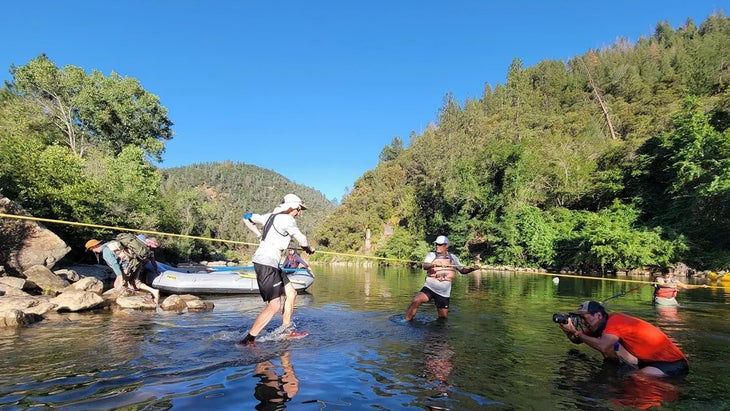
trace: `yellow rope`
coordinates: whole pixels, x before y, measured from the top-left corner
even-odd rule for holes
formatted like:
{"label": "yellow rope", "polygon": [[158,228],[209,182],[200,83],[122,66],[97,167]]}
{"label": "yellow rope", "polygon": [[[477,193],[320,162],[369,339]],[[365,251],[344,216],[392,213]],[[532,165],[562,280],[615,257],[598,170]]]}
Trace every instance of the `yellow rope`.
{"label": "yellow rope", "polygon": [[[11,214],[0,213],[0,217],[51,223],[63,224],[75,226],[121,231],[135,232],[152,235],[183,238],[242,245],[257,246],[257,243],[197,236],[146,230],[134,230],[124,227],[100,225],[96,224],[73,222],[61,220]],[[529,271],[533,274],[564,278],[590,279],[604,281],[616,281],[632,283],[653,284],[657,284],[656,282],[637,280],[599,277],[565,274],[546,273]],[[371,256],[356,254],[325,251],[316,250],[317,253],[358,258],[366,258],[403,263],[420,264],[422,261],[416,261],[385,257]],[[484,268],[479,269],[495,271],[494,269]],[[720,287],[710,286],[707,288],[722,288]]]}

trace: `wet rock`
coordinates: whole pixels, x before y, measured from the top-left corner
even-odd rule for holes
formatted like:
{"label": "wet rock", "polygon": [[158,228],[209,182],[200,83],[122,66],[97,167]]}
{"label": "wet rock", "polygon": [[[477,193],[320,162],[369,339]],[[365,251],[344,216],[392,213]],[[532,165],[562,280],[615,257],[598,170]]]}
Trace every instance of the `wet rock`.
{"label": "wet rock", "polygon": [[61,312],[67,312],[65,311],[76,312],[92,309],[100,306],[104,304],[104,299],[97,293],[90,291],[69,290],[64,292],[58,296],[50,299],[50,302],[56,306],[56,311]]}
{"label": "wet rock", "polygon": [[161,302],[160,306],[163,311],[168,311],[183,312],[187,307],[186,301],[178,295],[170,295]]}
{"label": "wet rock", "polygon": [[0,300],[0,313],[15,310],[19,310],[27,314],[34,314],[42,316],[44,314],[55,309],[55,305],[49,302],[48,297],[30,296],[3,296]]}
{"label": "wet rock", "polygon": [[42,317],[35,314],[29,313],[25,313],[19,310],[14,309],[12,310],[4,311],[0,311],[0,326],[7,327],[18,327],[27,325],[39,321]]}
{"label": "wet rock", "polygon": [[212,302],[206,301],[199,299],[195,300],[190,300],[185,302],[188,308],[188,311],[211,311],[214,309],[214,305]]}
{"label": "wet rock", "polygon": [[150,294],[146,293],[144,296],[140,295],[125,296],[121,295],[117,297],[116,304],[122,309],[148,309],[155,310],[157,307],[157,305],[152,298]]}

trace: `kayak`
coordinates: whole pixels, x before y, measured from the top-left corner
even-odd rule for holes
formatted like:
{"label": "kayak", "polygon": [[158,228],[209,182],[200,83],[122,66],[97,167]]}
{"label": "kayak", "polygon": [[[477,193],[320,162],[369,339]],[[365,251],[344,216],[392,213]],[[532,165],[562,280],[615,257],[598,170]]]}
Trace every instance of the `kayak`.
{"label": "kayak", "polygon": [[[197,294],[258,294],[259,292],[254,266],[240,266],[235,270],[214,271],[202,270],[194,271],[187,269],[174,267],[158,262],[158,267],[162,272],[152,281],[151,286],[164,292],[178,294],[182,293]],[[314,281],[314,276],[310,270],[302,268],[294,269],[288,269],[282,268],[297,291],[305,291]]]}

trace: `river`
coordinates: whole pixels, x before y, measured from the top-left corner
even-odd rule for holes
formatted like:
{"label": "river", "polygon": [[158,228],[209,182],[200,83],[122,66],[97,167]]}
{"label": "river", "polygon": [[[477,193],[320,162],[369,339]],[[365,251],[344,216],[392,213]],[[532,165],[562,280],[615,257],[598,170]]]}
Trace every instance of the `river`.
{"label": "river", "polygon": [[[454,284],[448,321],[437,321],[434,305],[424,303],[412,325],[400,321],[407,306],[424,281],[420,270],[315,266],[316,283],[298,298],[294,319],[299,329],[310,333],[301,340],[281,341],[262,334],[253,348],[235,346],[262,307],[260,296],[208,296],[216,308],[211,312],[172,314],[158,311],[128,315],[99,312],[70,314],[17,330],[1,330],[0,407],[5,410],[35,409],[86,410],[248,409],[265,410],[524,410],[537,409],[570,410],[643,409],[654,407],[681,410],[730,410],[730,368],[725,365],[725,352],[730,347],[729,290],[719,287],[679,292],[680,307],[670,312],[656,311],[651,302],[652,287],[635,289],[640,283],[565,276],[554,282],[555,275],[488,272],[484,271],[458,277]],[[610,364],[604,364],[599,354],[587,346],[571,344],[552,321],[553,313],[566,313],[588,299],[604,301],[609,312],[625,312],[660,326],[689,357],[691,373],[682,381],[639,380]],[[281,323],[279,316],[267,328],[270,332]]]}

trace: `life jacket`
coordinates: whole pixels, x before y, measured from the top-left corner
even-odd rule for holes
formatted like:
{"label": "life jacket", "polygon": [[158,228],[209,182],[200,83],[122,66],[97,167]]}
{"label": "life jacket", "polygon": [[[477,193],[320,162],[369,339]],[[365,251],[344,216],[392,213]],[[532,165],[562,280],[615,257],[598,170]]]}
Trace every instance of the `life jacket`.
{"label": "life jacket", "polygon": [[668,299],[676,297],[678,293],[678,291],[676,287],[661,287],[657,285],[655,289],[655,291],[654,296],[660,298],[666,298]]}
{"label": "life jacket", "polygon": [[[657,298],[663,298],[670,299],[676,297],[678,293],[678,290],[676,285],[676,281],[670,280],[665,279],[663,284],[655,284],[654,297]],[[666,285],[663,287],[659,285]]]}
{"label": "life jacket", "polygon": [[283,265],[284,268],[298,268],[299,264],[297,260],[297,256],[299,256],[295,253],[291,254],[287,253]]}
{"label": "life jacket", "polygon": [[448,278],[448,280],[452,280],[456,272],[456,268],[453,260],[450,253],[442,254],[437,253],[435,258],[430,264],[446,264],[446,267],[438,267],[432,266],[427,272],[427,277],[439,277]]}

